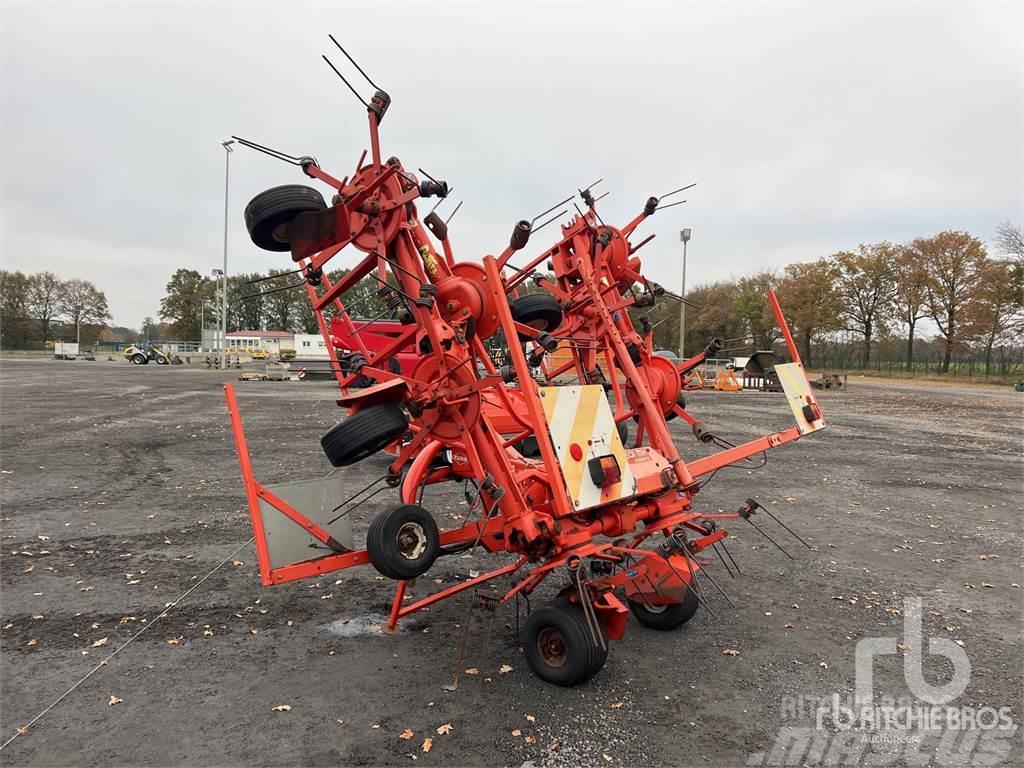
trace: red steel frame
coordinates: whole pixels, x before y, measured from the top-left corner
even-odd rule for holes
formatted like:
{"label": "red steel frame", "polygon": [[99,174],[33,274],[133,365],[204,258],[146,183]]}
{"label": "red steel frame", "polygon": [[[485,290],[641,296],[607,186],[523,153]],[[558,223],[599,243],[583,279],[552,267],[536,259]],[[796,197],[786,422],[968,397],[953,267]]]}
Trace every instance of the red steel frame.
{"label": "red steel frame", "polygon": [[[292,242],[292,256],[301,268],[318,272],[349,243],[365,253],[359,263],[335,284],[324,277],[306,286],[343,395],[338,402],[352,413],[377,402],[404,403],[411,414],[412,440],[397,449],[388,471],[395,478],[406,470],[401,496],[411,503],[420,484],[455,477],[475,478],[485,514],[479,520],[441,533],[441,545],[477,543],[487,550],[518,553],[519,560],[404,606],[406,582],[398,582],[388,625],[392,630],[402,617],[465,590],[531,566],[501,600],[535,589],[554,569],[591,557],[630,567],[608,576],[587,580],[587,588],[612,637],[621,635],[625,609],[611,592],[619,587],[659,603],[667,597],[636,582],[673,561],[638,547],[648,536],[685,530],[698,536],[687,544],[694,554],[728,534],[703,527],[697,520],[736,519],[736,514],[698,514],[691,509],[700,476],[800,437],[798,427],[777,432],[688,463],[679,455],[665,419],[671,412],[695,426],[699,423],[675,402],[687,372],[704,360],[701,354],[676,366],[653,354],[650,335],[636,332],[625,310],[636,303],[633,285],[648,285],[628,237],[650,213],[645,212],[620,229],[603,225],[590,198],[587,212],[563,227],[562,238],[508,278],[504,268],[527,239],[515,236],[500,257],[484,256],[481,265],[456,262],[446,233],[439,256],[414,210],[422,190],[396,157],[381,163],[378,128],[383,112],[374,101],[369,110],[371,164],[364,165],[365,151],[351,179],[339,180],[308,163],[303,170],[336,190],[334,242],[324,245]],[[553,336],[574,339],[573,366],[583,382],[602,360],[611,376],[616,421],[637,418],[637,441],[629,456],[658,456],[669,472],[645,478],[648,490],[581,514],[573,508],[546,423],[530,361],[516,338],[527,337],[534,350],[545,343],[544,333],[516,322],[508,298],[540,262],[552,261],[555,277],[539,282],[565,307],[565,320]],[[323,529],[255,480],[233,385],[227,384],[225,393],[255,535],[263,585],[280,584],[370,562],[367,550],[346,551]],[[413,322],[388,344],[371,351],[362,341],[341,300],[347,290],[370,275],[402,297]],[[272,569],[265,541],[260,500],[286,516],[334,552],[315,559]],[[368,362],[358,370],[343,374],[324,312],[329,306]],[[517,388],[509,388],[485,351],[481,340],[499,329],[505,335]],[[390,372],[387,362],[412,344],[423,353],[413,372]],[[537,439],[540,461],[526,459],[508,446],[529,435]],[[794,362],[801,361],[775,295],[768,295]],[[430,470],[431,461],[443,447],[460,456],[459,468]],[[359,374],[380,383],[360,392],[347,391]],[[497,413],[505,412],[506,424],[497,425]],[[544,371],[550,379],[564,371]],[[623,387],[614,371],[624,374]]]}

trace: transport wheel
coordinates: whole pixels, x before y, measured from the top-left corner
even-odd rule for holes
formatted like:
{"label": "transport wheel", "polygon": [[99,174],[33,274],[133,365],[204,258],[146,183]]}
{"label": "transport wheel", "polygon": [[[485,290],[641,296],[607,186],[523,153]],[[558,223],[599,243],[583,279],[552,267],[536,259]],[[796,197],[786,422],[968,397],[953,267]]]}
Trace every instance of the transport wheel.
{"label": "transport wheel", "polygon": [[404,413],[398,405],[387,403],[365,407],[336,425],[321,438],[321,446],[330,463],[335,467],[351,465],[381,450],[402,437],[408,429],[408,422]]}
{"label": "transport wheel", "polygon": [[147,363],[147,358],[142,353],[137,353],[131,356],[131,363],[135,365],[141,365]]}
{"label": "transport wheel", "polygon": [[607,653],[594,642],[581,609],[563,602],[558,602],[538,609],[530,613],[523,626],[520,638],[528,664],[535,674],[547,682],[563,686],[573,686],[587,680],[603,667]]}
{"label": "transport wheel", "polygon": [[640,623],[649,628],[661,631],[669,631],[679,628],[693,617],[700,605],[695,591],[691,588],[687,588],[682,603],[657,606],[648,606],[641,600],[629,600],[629,608]]}
{"label": "transport wheel", "polygon": [[389,578],[406,580],[415,578],[425,573],[432,566],[440,551],[440,537],[436,523],[428,511],[417,505],[403,505],[378,514],[371,523],[367,535],[367,548],[371,563],[383,575]]}
{"label": "transport wheel", "polygon": [[284,227],[301,213],[320,211],[327,208],[326,202],[318,190],[302,185],[284,185],[269,189],[253,198],[245,208],[244,216],[247,229],[254,244],[265,250],[283,252],[291,250]]}
{"label": "transport wheel", "polygon": [[[523,295],[509,305],[513,318],[517,322],[531,327],[539,331],[552,332],[563,322],[563,310],[554,297],[546,293]],[[530,337],[525,337],[520,334],[519,339],[527,342]]]}
{"label": "transport wheel", "polygon": [[616,428],[623,446],[624,447],[628,446],[629,436],[629,428],[625,421],[616,423]]}
{"label": "transport wheel", "polygon": [[[676,403],[680,408],[685,409],[686,407],[685,395],[681,392],[678,397]],[[678,417],[674,410],[669,412],[666,416],[666,421],[670,421]]]}

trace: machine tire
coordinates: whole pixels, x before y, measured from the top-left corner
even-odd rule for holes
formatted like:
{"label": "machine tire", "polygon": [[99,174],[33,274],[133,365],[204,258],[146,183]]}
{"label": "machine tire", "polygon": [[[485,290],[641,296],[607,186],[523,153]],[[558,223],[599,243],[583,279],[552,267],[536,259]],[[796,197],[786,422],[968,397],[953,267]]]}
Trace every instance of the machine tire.
{"label": "machine tire", "polygon": [[642,601],[629,599],[629,607],[635,618],[646,627],[660,631],[669,631],[677,629],[689,621],[695,614],[699,606],[699,600],[693,588],[687,588],[682,602],[663,606],[661,610],[653,611]]}
{"label": "machine tire", "polygon": [[402,437],[409,427],[405,414],[399,406],[391,403],[383,403],[363,408],[336,425],[321,438],[321,447],[333,467],[347,466],[359,461],[379,451]]}
{"label": "machine tire", "polygon": [[563,686],[572,686],[582,683],[598,672],[604,665],[607,653],[594,643],[581,609],[561,601],[540,608],[530,613],[523,626],[520,637],[527,663],[536,675],[547,682]]}
{"label": "machine tire", "polygon": [[[515,321],[524,325],[528,325],[540,331],[550,333],[560,326],[563,320],[563,311],[557,300],[551,295],[547,293],[538,293],[522,296],[511,303],[510,308],[512,316]],[[519,338],[523,341],[528,341],[530,337],[524,337],[520,333]]]}
{"label": "machine tire", "polygon": [[269,189],[253,198],[245,208],[244,218],[252,242],[259,248],[270,251],[285,252],[290,250],[290,243],[274,238],[274,232],[280,225],[290,223],[298,214],[326,210],[327,204],[319,191],[304,185],[283,185]]}
{"label": "machine tire", "polygon": [[440,535],[435,521],[428,511],[416,505],[402,505],[378,514],[371,523],[367,535],[366,545],[370,560],[377,571],[386,577],[398,580],[414,579],[428,571],[440,553]]}
{"label": "machine tire", "polygon": [[616,428],[623,447],[627,447],[629,439],[629,429],[628,424],[624,421],[616,423]]}
{"label": "machine tire", "polygon": [[141,353],[136,353],[131,356],[130,360],[132,364],[137,365],[145,365],[148,361],[147,357]]}
{"label": "machine tire", "polygon": [[[686,406],[685,396],[681,391],[676,402],[679,407],[685,410]],[[677,414],[673,411],[666,416],[666,421],[670,421],[677,418]]]}

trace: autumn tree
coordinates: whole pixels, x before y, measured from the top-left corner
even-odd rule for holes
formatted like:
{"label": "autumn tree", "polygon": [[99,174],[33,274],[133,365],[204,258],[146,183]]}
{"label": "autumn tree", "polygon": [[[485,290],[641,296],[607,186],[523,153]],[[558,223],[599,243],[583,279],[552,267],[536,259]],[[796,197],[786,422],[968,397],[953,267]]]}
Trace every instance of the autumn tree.
{"label": "autumn tree", "polygon": [[20,271],[0,270],[0,344],[6,348],[26,347],[31,334],[28,308],[31,285],[30,278]]}
{"label": "autumn tree", "polygon": [[168,334],[174,339],[200,339],[200,320],[204,302],[210,305],[212,313],[217,316],[213,308],[215,291],[217,283],[203,276],[196,270],[179,268],[172,276],[165,288],[166,294],[161,300],[159,315],[161,319],[169,321]]}
{"label": "autumn tree", "polygon": [[[686,298],[693,303],[687,309],[686,354],[697,354],[714,337],[725,339],[735,338],[746,334],[746,329],[734,310],[738,294],[736,281],[722,280],[714,283],[699,285],[688,291]],[[680,314],[677,302],[663,299],[657,304],[663,315],[652,314],[652,322],[655,326],[655,345],[661,348],[677,349]]]}
{"label": "autumn tree", "polygon": [[835,286],[839,269],[831,259],[820,259],[813,262],[788,265],[776,291],[786,317],[802,350],[803,363],[809,367],[812,363],[812,342],[818,334],[838,328],[840,324],[840,315],[842,308]]}
{"label": "autumn tree", "polygon": [[916,323],[928,316],[926,283],[928,275],[925,256],[914,245],[899,248],[896,254],[896,289],[893,303],[894,315],[907,329],[906,361],[909,369],[913,366]]}
{"label": "autumn tree", "polygon": [[978,284],[972,299],[965,309],[963,326],[964,338],[977,338],[983,344],[986,372],[990,368],[993,348],[1000,337],[1021,322],[1020,313],[1019,286],[1014,274],[1019,270],[1014,263],[998,260],[986,260],[981,266]]}
{"label": "autumn tree", "polygon": [[229,330],[251,329],[255,330],[264,328],[264,305],[262,296],[263,282],[251,282],[264,276],[260,273],[232,275],[228,277],[228,303],[227,314]]}
{"label": "autumn tree", "polygon": [[743,329],[743,334],[751,338],[758,349],[770,349],[779,335],[779,329],[767,296],[768,291],[775,287],[778,280],[775,273],[770,271],[763,271],[742,278],[737,282],[734,309],[735,317]]}
{"label": "autumn tree", "polygon": [[893,302],[897,293],[896,262],[897,248],[887,241],[875,244],[859,245],[857,251],[841,251],[832,257],[838,269],[837,273],[836,288],[840,305],[839,315],[846,329],[861,335],[863,339],[863,365],[867,365],[870,359],[871,345],[873,338],[884,329],[893,309]]}
{"label": "autumn tree", "polygon": [[986,251],[981,241],[965,232],[946,231],[929,238],[920,238],[914,241],[912,247],[921,254],[927,275],[925,286],[928,311],[944,340],[944,353],[941,372],[948,373],[954,347],[961,342],[961,327],[966,306],[974,297],[978,289],[986,259]]}

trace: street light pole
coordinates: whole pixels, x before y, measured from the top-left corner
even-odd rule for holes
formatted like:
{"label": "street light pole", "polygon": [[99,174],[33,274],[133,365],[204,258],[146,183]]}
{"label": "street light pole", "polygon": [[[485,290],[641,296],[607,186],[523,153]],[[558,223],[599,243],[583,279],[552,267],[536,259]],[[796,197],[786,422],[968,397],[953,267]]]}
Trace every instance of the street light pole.
{"label": "street light pole", "polygon": [[226,140],[221,143],[225,150],[225,183],[223,264],[223,282],[221,316],[221,323],[222,347],[220,365],[222,370],[226,369],[226,336],[227,314],[227,263],[228,241],[228,217],[229,195],[229,165],[230,155],[233,151],[230,146],[235,140]]}
{"label": "street light pole", "polygon": [[80,319],[82,307],[81,303],[74,306],[75,313],[76,329],[76,344],[80,345]]}
{"label": "street light pole", "polygon": [[[691,228],[684,228],[680,233],[683,244],[683,252],[682,273],[681,296],[685,301],[686,295],[686,275],[687,253],[687,245],[691,236]],[[686,359],[684,348],[685,342],[686,303],[680,301],[680,323],[679,356],[682,359]]]}

